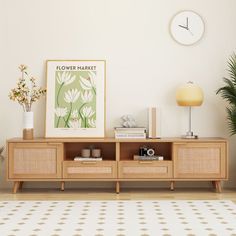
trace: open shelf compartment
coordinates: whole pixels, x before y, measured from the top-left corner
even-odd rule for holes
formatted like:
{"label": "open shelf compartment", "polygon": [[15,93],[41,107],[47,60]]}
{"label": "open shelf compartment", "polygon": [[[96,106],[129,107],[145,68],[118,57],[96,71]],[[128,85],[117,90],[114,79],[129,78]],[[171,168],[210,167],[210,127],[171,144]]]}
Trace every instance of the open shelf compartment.
{"label": "open shelf compartment", "polygon": [[97,149],[101,149],[101,155],[104,161],[108,160],[112,160],[114,161],[116,160],[115,156],[116,150],[116,145],[115,143],[107,142],[109,143],[103,142],[80,142],[82,143],[76,142],[70,142],[68,143],[64,143],[64,160],[66,161],[70,161],[74,160],[74,157],[79,156],[81,156],[81,150],[87,148],[92,149],[96,148]]}
{"label": "open shelf compartment", "polygon": [[172,160],[172,142],[161,142],[157,143],[151,142],[127,142],[123,142],[121,143],[120,144],[120,160],[132,160],[134,159],[134,155],[139,155],[139,149],[144,146],[155,150],[155,155],[159,155],[164,157],[164,161],[168,161]]}

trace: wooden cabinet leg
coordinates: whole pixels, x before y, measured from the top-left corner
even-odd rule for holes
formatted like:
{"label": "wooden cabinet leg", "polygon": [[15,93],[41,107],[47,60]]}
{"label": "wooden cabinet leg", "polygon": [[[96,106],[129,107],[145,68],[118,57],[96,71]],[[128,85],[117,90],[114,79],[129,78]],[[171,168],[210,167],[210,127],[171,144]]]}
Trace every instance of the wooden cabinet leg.
{"label": "wooden cabinet leg", "polygon": [[61,191],[64,191],[65,187],[65,181],[61,181]]}
{"label": "wooden cabinet leg", "polygon": [[19,186],[19,190],[21,190],[23,186],[23,183],[25,182],[21,181],[20,180]]}
{"label": "wooden cabinet leg", "polygon": [[13,190],[14,195],[18,190],[20,185],[20,181],[14,181]]}
{"label": "wooden cabinet leg", "polygon": [[216,189],[216,181],[212,181],[213,188]]}
{"label": "wooden cabinet leg", "polygon": [[174,181],[171,181],[170,184],[170,190],[173,191],[174,191]]}
{"label": "wooden cabinet leg", "polygon": [[215,181],[216,187],[216,191],[219,193],[223,192],[222,191],[221,186],[221,182],[219,181]]}
{"label": "wooden cabinet leg", "polygon": [[120,184],[118,180],[116,183],[116,193],[119,194],[120,190]]}

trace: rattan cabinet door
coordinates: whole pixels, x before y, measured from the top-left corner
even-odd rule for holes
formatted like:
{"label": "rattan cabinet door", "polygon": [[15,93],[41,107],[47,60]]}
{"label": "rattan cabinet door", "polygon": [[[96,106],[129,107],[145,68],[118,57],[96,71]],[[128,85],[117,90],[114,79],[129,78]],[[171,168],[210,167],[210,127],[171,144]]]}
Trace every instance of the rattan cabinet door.
{"label": "rattan cabinet door", "polygon": [[199,179],[207,179],[205,178],[214,179],[223,179],[227,178],[227,165],[226,152],[227,150],[226,143],[188,143],[184,144],[180,143],[181,144],[174,144],[174,178]]}
{"label": "rattan cabinet door", "polygon": [[33,179],[37,178],[41,179],[48,178],[62,178],[61,168],[62,169],[63,148],[63,144],[59,143],[55,144],[43,143],[9,143],[8,150],[9,148],[8,155],[8,179],[18,179],[20,178]]}

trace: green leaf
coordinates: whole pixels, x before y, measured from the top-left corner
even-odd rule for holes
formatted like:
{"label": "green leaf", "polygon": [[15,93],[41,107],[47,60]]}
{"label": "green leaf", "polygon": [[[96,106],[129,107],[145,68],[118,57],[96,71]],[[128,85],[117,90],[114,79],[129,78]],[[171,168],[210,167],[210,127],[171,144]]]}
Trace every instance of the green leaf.
{"label": "green leaf", "polygon": [[218,94],[225,100],[229,103],[229,105],[226,109],[228,122],[229,131],[231,135],[235,135],[236,133],[236,55],[234,52],[230,57],[228,61],[228,68],[227,70],[229,74],[229,78],[223,78],[223,81],[225,85],[217,90],[216,93],[217,94]]}

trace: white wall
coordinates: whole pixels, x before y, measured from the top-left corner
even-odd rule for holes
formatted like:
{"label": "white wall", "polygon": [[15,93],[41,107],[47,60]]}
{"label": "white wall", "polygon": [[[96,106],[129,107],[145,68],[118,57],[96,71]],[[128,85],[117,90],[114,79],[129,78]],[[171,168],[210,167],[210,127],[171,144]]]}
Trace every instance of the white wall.
{"label": "white wall", "polygon": [[[32,74],[39,78],[40,85],[45,85],[45,60],[50,59],[105,59],[107,63],[107,131],[109,137],[113,135],[113,127],[119,123],[119,117],[125,114],[133,114],[139,125],[146,125],[146,108],[151,105],[162,107],[162,136],[179,136],[187,131],[187,109],[177,106],[175,100],[175,91],[177,86],[190,80],[194,81],[204,89],[205,99],[203,106],[193,109],[193,129],[201,136],[219,136],[228,137],[225,109],[225,104],[220,97],[215,95],[216,89],[222,85],[222,77],[227,75],[226,70],[227,59],[232,52],[236,50],[236,0],[230,0],[97,0],[0,0],[0,66],[1,76],[0,99],[1,114],[0,119],[0,145],[5,144],[5,140],[12,137],[21,136],[22,128],[22,110],[20,106],[8,99],[9,90],[14,87],[19,76],[18,65],[23,63],[28,65]],[[171,37],[169,33],[169,21],[175,13],[185,9],[194,10],[202,16],[205,22],[206,29],[203,39],[195,45],[186,47],[177,44]],[[44,136],[45,100],[44,99],[34,104],[35,120],[35,136]],[[230,180],[224,185],[236,187],[235,136],[230,141]],[[12,186],[5,182],[5,163],[0,161],[0,186],[5,187]]]}

